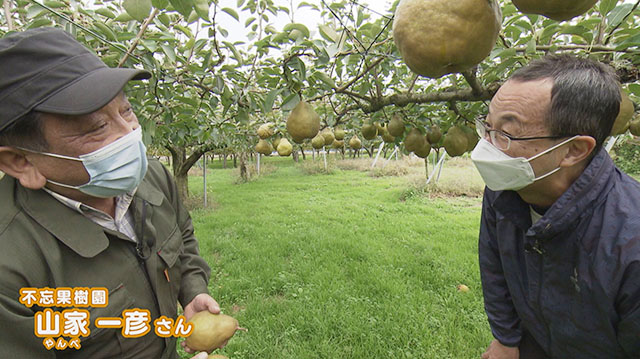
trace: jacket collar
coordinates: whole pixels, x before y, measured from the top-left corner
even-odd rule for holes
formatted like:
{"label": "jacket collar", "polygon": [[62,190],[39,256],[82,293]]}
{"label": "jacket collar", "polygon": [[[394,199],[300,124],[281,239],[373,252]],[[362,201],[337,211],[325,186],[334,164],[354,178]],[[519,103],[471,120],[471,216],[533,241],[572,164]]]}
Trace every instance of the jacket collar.
{"label": "jacket collar", "polygon": [[527,232],[527,235],[540,238],[550,238],[566,230],[575,225],[577,219],[585,213],[589,213],[597,202],[604,199],[614,183],[610,180],[615,167],[606,150],[601,149],[578,178],[554,203],[540,220],[531,226],[529,205],[523,201],[515,191],[504,191],[498,193],[493,205],[500,213]]}
{"label": "jacket collar", "polygon": [[[61,203],[43,190],[31,190],[23,187],[15,180],[17,189],[16,200],[22,207],[26,213],[53,235],[79,255],[86,258],[94,257],[106,249],[109,245],[109,239],[106,233],[118,236],[118,232],[113,232],[98,225],[79,213]],[[154,206],[159,206],[163,200],[163,194],[144,179],[140,184],[134,197],[140,198]],[[139,201],[133,201],[132,206],[136,206]]]}

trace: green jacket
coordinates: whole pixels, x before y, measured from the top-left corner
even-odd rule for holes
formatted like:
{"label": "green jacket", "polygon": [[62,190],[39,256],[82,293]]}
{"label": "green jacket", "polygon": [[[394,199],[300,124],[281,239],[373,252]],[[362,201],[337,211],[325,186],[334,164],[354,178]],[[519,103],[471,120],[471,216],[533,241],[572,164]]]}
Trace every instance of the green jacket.
{"label": "green jacket", "polygon": [[[184,307],[198,294],[208,292],[207,285],[210,269],[198,252],[198,246],[189,214],[182,206],[176,187],[168,171],[157,161],[150,161],[147,174],[138,188],[131,205],[134,211],[136,233],[149,247],[144,253],[150,255],[145,261],[136,255],[135,245],[120,233],[103,228],[61,203],[43,190],[34,191],[24,188],[13,177],[5,176],[0,181],[0,358],[133,358],[140,359],[177,358],[175,337],[161,338],[154,333],[153,321],[163,315],[170,318],[176,318],[178,300]],[[80,338],[81,349],[47,350],[43,344],[43,339],[34,335],[34,313],[44,310],[36,305],[29,308],[19,302],[20,289],[25,287],[42,288],[106,287],[109,291],[108,306],[103,308],[79,308],[89,310],[90,336]],[[122,317],[122,310],[134,308],[145,309],[150,311],[150,332],[140,338],[123,338],[121,329],[95,328],[95,319],[103,317]],[[66,309],[53,307],[54,312]]]}

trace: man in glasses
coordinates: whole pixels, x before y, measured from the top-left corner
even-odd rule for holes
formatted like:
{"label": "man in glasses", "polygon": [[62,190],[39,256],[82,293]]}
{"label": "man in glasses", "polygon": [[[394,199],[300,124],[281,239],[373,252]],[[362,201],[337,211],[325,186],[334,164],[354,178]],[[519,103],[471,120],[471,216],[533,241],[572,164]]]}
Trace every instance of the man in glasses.
{"label": "man in glasses", "polygon": [[176,358],[177,302],[182,304],[187,319],[199,311],[219,312],[219,306],[208,293],[209,266],[200,256],[189,215],[182,205],[175,184],[162,164],[147,159],[138,119],[122,90],[128,81],[150,78],[148,71],[135,69],[109,68],[94,54],[64,31],[51,28],[41,28],[8,35],[0,40],[0,170],[6,174],[0,181],[0,326],[0,358]]}
{"label": "man in glasses", "polygon": [[616,75],[610,67],[590,60],[566,56],[553,56],[538,60],[519,70],[501,87],[492,100],[486,117],[477,120],[476,127],[481,138],[471,157],[487,186],[484,196],[479,241],[479,256],[485,308],[494,337],[482,359],[567,358],[640,358],[640,184],[616,168],[603,146],[618,113],[621,97]]}

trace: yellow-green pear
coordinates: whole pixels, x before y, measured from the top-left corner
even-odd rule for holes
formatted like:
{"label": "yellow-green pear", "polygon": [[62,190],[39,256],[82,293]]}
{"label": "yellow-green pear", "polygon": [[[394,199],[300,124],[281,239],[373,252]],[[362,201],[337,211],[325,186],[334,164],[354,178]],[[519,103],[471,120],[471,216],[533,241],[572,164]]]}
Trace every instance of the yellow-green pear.
{"label": "yellow-green pear", "polygon": [[286,125],[287,130],[294,140],[297,139],[313,138],[318,133],[320,126],[320,117],[308,103],[304,101],[300,101],[289,115]]}
{"label": "yellow-green pear", "polygon": [[185,339],[185,344],[190,348],[197,351],[205,351],[209,352],[220,347],[234,335],[238,329],[247,330],[243,328],[240,328],[237,320],[232,317],[222,314],[213,314],[206,310],[197,313],[191,317],[189,321],[193,326],[193,332]]}
{"label": "yellow-green pear", "polygon": [[293,149],[293,147],[289,141],[285,138],[282,138],[276,150],[280,156],[288,156],[292,153]]}

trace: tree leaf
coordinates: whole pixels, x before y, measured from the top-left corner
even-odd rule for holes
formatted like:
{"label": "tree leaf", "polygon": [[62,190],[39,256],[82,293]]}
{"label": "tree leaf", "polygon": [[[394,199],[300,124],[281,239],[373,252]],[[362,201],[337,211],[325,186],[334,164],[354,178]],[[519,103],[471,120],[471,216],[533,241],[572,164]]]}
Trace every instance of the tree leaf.
{"label": "tree leaf", "polygon": [[176,11],[182,15],[186,18],[188,18],[193,8],[193,1],[191,0],[169,0],[169,1]]}
{"label": "tree leaf", "polygon": [[234,9],[226,7],[221,10],[228,14],[234,18],[238,21],[239,21],[239,16],[237,12]]}
{"label": "tree leaf", "polygon": [[209,14],[210,6],[208,0],[194,0],[194,7],[195,11],[198,15],[198,16],[206,21],[210,21]]}
{"label": "tree leaf", "polygon": [[600,15],[604,16],[608,15],[615,7],[618,1],[619,0],[600,0],[599,9]]}
{"label": "tree leaf", "polygon": [[286,111],[291,110],[300,102],[300,98],[298,94],[296,93],[291,93],[290,95],[283,100],[283,105],[282,103],[281,109]]}
{"label": "tree leaf", "polygon": [[281,88],[277,88],[279,89],[274,89],[269,92],[266,97],[263,106],[263,111],[264,113],[268,113],[272,111],[274,102],[276,98],[282,90]]}
{"label": "tree leaf", "polygon": [[304,37],[307,38],[310,36],[310,32],[308,28],[304,25],[299,23],[289,23],[284,26],[283,31],[290,32],[294,30],[297,30],[303,33]]}
{"label": "tree leaf", "polygon": [[607,22],[609,27],[615,27],[619,25],[622,21],[631,11],[634,5],[629,3],[625,3],[614,8],[607,16]]}
{"label": "tree leaf", "polygon": [[327,40],[335,43],[339,42],[340,38],[338,34],[331,26],[322,24],[318,26],[321,36]]}
{"label": "tree leaf", "polygon": [[116,17],[116,15],[112,12],[109,10],[105,8],[98,8],[100,9],[96,9],[95,12],[96,13],[100,15],[104,16],[111,19],[115,19]]}
{"label": "tree leaf", "polygon": [[168,6],[169,2],[168,0],[152,0],[152,3],[153,7],[154,7],[161,10],[166,8]]}
{"label": "tree leaf", "polygon": [[151,0],[124,0],[123,6],[129,15],[133,18],[140,22],[144,21],[148,17],[151,10]]}

